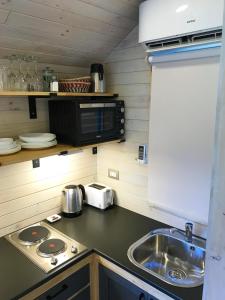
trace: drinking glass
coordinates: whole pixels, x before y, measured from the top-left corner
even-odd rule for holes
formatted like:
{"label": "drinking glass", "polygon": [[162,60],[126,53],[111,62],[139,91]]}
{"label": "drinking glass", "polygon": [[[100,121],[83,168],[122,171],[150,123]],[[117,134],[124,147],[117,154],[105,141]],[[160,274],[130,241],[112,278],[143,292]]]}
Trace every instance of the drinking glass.
{"label": "drinking glass", "polygon": [[27,89],[28,91],[32,91],[34,90],[33,83],[32,72],[31,67],[32,69],[31,61],[31,57],[29,56],[25,56],[24,59],[25,63],[25,67],[26,73],[25,79],[27,83]]}
{"label": "drinking glass", "polygon": [[38,68],[37,57],[33,56],[21,55],[12,55],[6,58],[9,60],[9,65],[8,67],[0,65],[0,90],[5,89],[16,91],[22,90],[23,91],[43,91],[43,82],[42,73],[38,72]]}
{"label": "drinking glass", "polygon": [[38,71],[38,66],[37,59],[38,61],[37,57],[33,56],[31,56],[30,59],[31,68],[30,71],[32,79],[32,86],[33,90],[38,91],[42,91],[43,89],[42,77]]}
{"label": "drinking glass", "polygon": [[15,55],[12,55],[8,57],[10,63],[7,77],[8,81],[8,84],[9,90],[16,90],[16,75],[14,70],[14,66],[16,57]]}
{"label": "drinking glass", "polygon": [[16,55],[14,56],[13,57],[13,66],[15,77],[15,90],[19,91],[20,89],[21,91],[21,81],[20,64],[20,55]]}
{"label": "drinking glass", "polygon": [[25,91],[27,90],[26,73],[25,70],[25,64],[24,57],[25,56],[21,55],[19,56],[18,56],[19,72],[19,78],[20,86],[20,90]]}
{"label": "drinking glass", "polygon": [[7,88],[7,66],[5,65],[0,65],[0,90],[7,90],[8,86]]}

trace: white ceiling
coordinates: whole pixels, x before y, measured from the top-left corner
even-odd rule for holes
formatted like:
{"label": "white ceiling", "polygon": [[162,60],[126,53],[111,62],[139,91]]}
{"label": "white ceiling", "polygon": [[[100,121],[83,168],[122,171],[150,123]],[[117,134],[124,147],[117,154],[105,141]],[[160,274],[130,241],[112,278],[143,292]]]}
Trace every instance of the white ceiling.
{"label": "white ceiling", "polygon": [[84,66],[89,66],[90,63],[97,62],[102,62],[119,43],[138,23],[138,6],[141,0],[0,0],[0,59],[11,54],[32,54],[38,56],[40,61],[57,64]]}

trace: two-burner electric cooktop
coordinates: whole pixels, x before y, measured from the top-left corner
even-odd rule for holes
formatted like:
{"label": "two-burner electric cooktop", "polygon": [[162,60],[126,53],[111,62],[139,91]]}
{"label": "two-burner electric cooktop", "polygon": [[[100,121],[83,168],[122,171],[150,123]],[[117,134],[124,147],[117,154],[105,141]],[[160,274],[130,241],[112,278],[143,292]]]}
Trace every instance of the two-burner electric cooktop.
{"label": "two-burner electric cooktop", "polygon": [[73,258],[81,253],[87,249],[85,246],[72,239],[49,225],[43,221],[15,232],[6,236],[6,239],[22,252],[40,268],[47,273],[67,261]]}

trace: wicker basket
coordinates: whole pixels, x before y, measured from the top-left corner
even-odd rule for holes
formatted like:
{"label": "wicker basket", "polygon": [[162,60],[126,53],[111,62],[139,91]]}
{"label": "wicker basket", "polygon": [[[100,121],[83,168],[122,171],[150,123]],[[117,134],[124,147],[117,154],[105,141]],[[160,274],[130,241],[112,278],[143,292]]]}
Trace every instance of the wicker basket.
{"label": "wicker basket", "polygon": [[86,76],[86,77],[73,78],[67,79],[63,79],[59,80],[59,90],[63,92],[83,93],[88,93],[91,85],[91,78],[90,76]]}
{"label": "wicker basket", "polygon": [[91,85],[91,82],[80,82],[68,81],[66,82],[59,82],[59,90],[63,92],[83,93],[88,93]]}

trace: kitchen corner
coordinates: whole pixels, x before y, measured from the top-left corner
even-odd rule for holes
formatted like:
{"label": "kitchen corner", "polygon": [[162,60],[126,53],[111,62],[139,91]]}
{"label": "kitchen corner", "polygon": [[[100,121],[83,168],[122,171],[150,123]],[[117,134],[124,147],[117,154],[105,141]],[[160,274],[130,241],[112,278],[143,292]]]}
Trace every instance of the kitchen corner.
{"label": "kitchen corner", "polygon": [[49,280],[94,252],[109,261],[159,290],[174,299],[190,300],[191,299],[200,300],[202,293],[202,287],[192,288],[188,289],[178,288],[165,283],[153,276],[141,270],[133,265],[129,260],[127,256],[127,250],[131,244],[153,229],[168,227],[168,225],[160,223],[120,207],[116,206],[103,211],[87,206],[79,217],[75,218],[63,218],[53,225],[56,229],[83,244],[89,249],[76,259],[70,261],[61,267],[47,275],[37,267],[21,253],[20,253],[2,237],[0,240],[0,261],[1,265],[0,280],[5,283],[0,290],[0,298],[5,300],[12,299],[18,299]]}
{"label": "kitchen corner", "polygon": [[225,300],[225,294],[225,190],[224,186],[225,170],[225,38],[225,0],[144,0],[0,0],[0,300]]}

